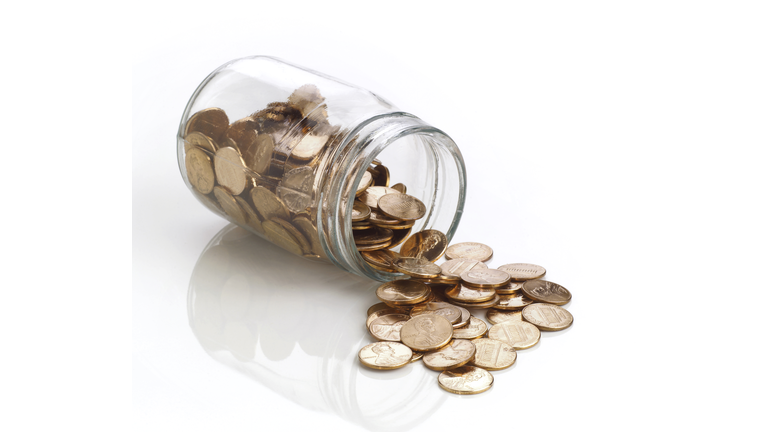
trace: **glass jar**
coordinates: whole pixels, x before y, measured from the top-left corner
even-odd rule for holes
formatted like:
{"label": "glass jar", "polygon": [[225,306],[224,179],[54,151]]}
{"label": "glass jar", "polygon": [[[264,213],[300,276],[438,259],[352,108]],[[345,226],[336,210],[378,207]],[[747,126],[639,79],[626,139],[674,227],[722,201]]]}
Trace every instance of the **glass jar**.
{"label": "glass jar", "polygon": [[199,85],[185,108],[177,137],[177,152],[180,171],[187,186],[206,207],[228,220],[295,254],[309,259],[329,261],[349,272],[382,281],[392,280],[400,275],[379,270],[367,264],[358,251],[353,234],[352,209],[357,194],[370,181],[379,186],[390,186],[390,180],[407,186],[407,193],[424,203],[427,212],[407,230],[393,230],[401,243],[407,235],[426,229],[440,230],[450,240],[458,226],[465,199],[466,177],[464,162],[458,147],[448,135],[411,114],[400,111],[392,104],[371,92],[328,76],[269,57],[255,56],[231,61],[218,68]]}

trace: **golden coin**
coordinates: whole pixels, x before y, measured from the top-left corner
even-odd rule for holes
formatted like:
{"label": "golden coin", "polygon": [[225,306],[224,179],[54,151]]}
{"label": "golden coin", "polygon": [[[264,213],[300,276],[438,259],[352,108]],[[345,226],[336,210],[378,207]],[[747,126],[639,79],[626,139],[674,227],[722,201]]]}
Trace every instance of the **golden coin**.
{"label": "golden coin", "polygon": [[364,251],[370,251],[383,250],[389,247],[390,247],[390,245],[391,241],[387,240],[386,242],[366,245],[356,245],[357,250],[361,252]]}
{"label": "golden coin", "polygon": [[426,207],[422,201],[412,196],[401,193],[395,194],[386,194],[380,198],[377,204],[378,208],[381,212],[389,217],[405,221],[414,221],[423,217],[426,213]]}
{"label": "golden coin", "polygon": [[266,174],[271,162],[275,147],[274,140],[271,135],[266,133],[257,135],[256,139],[254,144],[244,151],[243,156],[248,168],[260,175],[264,175]]}
{"label": "golden coin", "polygon": [[393,229],[393,237],[390,244],[389,248],[393,248],[399,245],[404,242],[412,230],[409,229]]}
{"label": "golden coin", "polygon": [[527,321],[533,324],[541,330],[548,331],[557,331],[565,329],[571,326],[573,322],[573,317],[571,313],[565,309],[556,305],[545,303],[536,303],[525,307],[522,312],[523,318]]}
{"label": "golden coin", "polygon": [[400,308],[395,308],[390,306],[385,303],[381,303],[384,307],[384,309],[380,309],[375,311],[370,314],[366,320],[366,329],[370,328],[371,323],[378,318],[382,316],[389,315],[405,315],[409,313],[405,310]]}
{"label": "golden coin", "polygon": [[396,342],[376,342],[363,347],[359,352],[358,357],[361,363],[370,368],[381,370],[390,370],[400,368],[410,363],[413,357],[413,351],[403,344]]}
{"label": "golden coin", "polygon": [[572,297],[570,292],[565,288],[558,284],[549,281],[539,280],[530,280],[523,283],[522,289],[524,294],[528,297],[536,301],[558,305],[564,305],[568,303]]}
{"label": "golden coin", "polygon": [[511,282],[504,286],[495,288],[497,293],[501,295],[512,295],[520,293],[522,288],[523,282]]}
{"label": "golden coin", "polygon": [[498,269],[508,273],[513,281],[523,281],[530,280],[542,277],[546,274],[546,269],[538,265],[522,263],[516,263],[514,264],[508,264],[500,266]]}
{"label": "golden coin", "polygon": [[290,232],[286,231],[282,225],[276,222],[281,219],[272,219],[263,221],[262,226],[269,240],[274,244],[296,255],[303,256],[303,251],[300,245]]}
{"label": "golden coin", "polygon": [[309,241],[311,254],[321,257],[327,257],[327,256],[321,245],[317,231],[315,227],[307,216],[299,215],[293,218],[293,224],[300,233]]}
{"label": "golden coin", "polygon": [[401,183],[398,183],[390,187],[402,193],[406,193],[407,189],[405,185]]}
{"label": "golden coin", "polygon": [[303,161],[311,161],[323,150],[328,142],[330,137],[321,133],[316,132],[303,135],[298,143],[294,145],[291,151],[291,157]]}
{"label": "golden coin", "polygon": [[278,196],[289,210],[295,213],[299,213],[309,207],[312,202],[313,194],[313,186],[315,178],[313,168],[309,166],[299,167],[286,173],[276,190]]}
{"label": "golden coin", "polygon": [[472,259],[483,262],[488,260],[492,257],[493,253],[491,248],[481,243],[473,242],[463,242],[465,243],[460,243],[449,246],[446,252],[446,257],[449,259],[465,258]]}
{"label": "golden coin", "polygon": [[488,333],[488,338],[493,339],[500,340],[509,344],[517,350],[528,349],[535,345],[540,340],[540,331],[536,326],[527,322],[506,321],[492,326]]}
{"label": "golden coin", "polygon": [[494,309],[489,309],[486,313],[486,319],[492,324],[498,324],[502,322],[510,321],[514,321],[518,322],[522,321],[522,310],[516,310],[510,311]]}
{"label": "golden coin", "polygon": [[440,274],[431,278],[424,279],[414,276],[411,278],[418,279],[422,282],[433,285],[439,285],[444,286],[448,288],[455,286],[457,284],[461,283],[461,279],[457,277],[453,276],[443,275],[445,274]]}
{"label": "golden coin", "polygon": [[363,221],[363,222],[352,223],[352,230],[357,230],[355,231],[371,229],[374,226],[367,221]]}
{"label": "golden coin", "polygon": [[441,231],[429,229],[418,232],[414,234],[404,242],[401,248],[401,255],[407,257],[423,258],[429,261],[434,262],[440,258],[445,252],[448,241],[445,235]]}
{"label": "golden coin", "polygon": [[442,347],[450,342],[453,334],[453,328],[450,322],[440,315],[428,314],[413,317],[403,325],[400,334],[402,342],[414,351],[432,351]]}
{"label": "golden coin", "polygon": [[280,219],[272,219],[273,222],[277,223],[283,227],[294,238],[301,248],[304,254],[311,254],[311,246],[307,238],[294,226],[290,222]]}
{"label": "golden coin", "polygon": [[459,309],[461,310],[461,317],[459,321],[458,322],[453,324],[453,329],[458,329],[467,326],[471,321],[472,316],[469,311],[465,308],[457,305],[453,305],[455,306]]}
{"label": "golden coin", "polygon": [[424,278],[432,278],[438,276],[441,271],[440,267],[433,263],[422,258],[400,257],[393,262],[393,268],[399,272],[413,277]]}
{"label": "golden coin", "polygon": [[246,214],[247,216],[246,224],[260,234],[264,234],[264,232],[260,218],[257,214],[246,200],[240,196],[235,196],[234,198]]}
{"label": "golden coin", "polygon": [[372,321],[369,326],[369,333],[377,339],[384,341],[390,341],[399,342],[401,339],[401,329],[407,322],[411,318],[407,315],[403,314],[390,314],[380,316]]}
{"label": "golden coin", "polygon": [[424,354],[423,361],[427,368],[438,371],[443,371],[458,368],[470,362],[474,358],[476,349],[474,344],[468,340],[458,339],[436,351]]}
{"label": "golden coin", "polygon": [[[379,211],[373,211],[371,210],[369,215],[371,223],[381,226],[388,227],[393,225],[397,226],[404,225],[404,222],[396,219],[390,218],[388,216],[384,215]],[[414,226],[411,222],[409,226]]]}
{"label": "golden coin", "polygon": [[463,273],[476,268],[488,268],[485,264],[477,260],[462,258],[445,261],[440,266],[442,270],[442,274],[446,275],[450,275],[458,277]]}
{"label": "golden coin", "polygon": [[188,180],[197,191],[204,195],[212,192],[215,184],[215,176],[212,164],[211,159],[206,153],[197,147],[193,147],[185,154],[185,162]]}
{"label": "golden coin", "polygon": [[378,186],[382,186],[386,187],[389,186],[390,179],[390,175],[389,171],[385,166],[380,164],[371,170],[374,178],[373,185]]}
{"label": "golden coin", "polygon": [[443,316],[450,322],[454,324],[459,322],[462,316],[462,311],[457,307],[448,303],[442,302],[431,302],[424,304],[415,306],[411,309],[410,314],[411,317],[426,314],[434,314]]}
{"label": "golden coin", "polygon": [[500,300],[498,304],[494,306],[495,309],[506,310],[519,310],[533,303],[533,301],[523,295],[523,293],[519,293],[511,295],[500,295]]}
{"label": "golden coin", "polygon": [[373,313],[380,310],[387,309],[388,307],[385,303],[381,302],[373,305],[367,310],[367,316],[369,316]]}
{"label": "golden coin", "polygon": [[462,395],[468,395],[481,393],[490,389],[493,384],[494,379],[490,372],[478,367],[472,366],[464,366],[455,369],[444,371],[438,376],[438,383],[441,388],[451,393]]}
{"label": "golden coin", "polygon": [[409,280],[395,280],[383,284],[378,287],[376,291],[377,297],[384,302],[396,305],[406,305],[419,303],[427,298],[432,291],[429,287],[422,283]]}
{"label": "golden coin", "polygon": [[445,291],[445,295],[450,299],[466,303],[480,303],[492,300],[496,295],[495,289],[471,288],[461,284],[456,286]]}
{"label": "golden coin", "polygon": [[244,118],[233,123],[229,126],[225,134],[224,142],[220,143],[222,146],[227,145],[238,149],[246,164],[248,166],[248,161],[245,156],[246,152],[254,146],[258,136],[257,129],[257,123],[250,118]]}
{"label": "golden coin", "polygon": [[448,298],[449,302],[455,305],[463,307],[475,308],[484,309],[490,308],[494,306],[498,303],[500,299],[499,295],[495,295],[494,298],[488,301],[479,303],[475,303],[463,302]]}
{"label": "golden coin", "polygon": [[247,216],[245,212],[230,193],[225,189],[219,186],[215,186],[213,191],[215,196],[225,213],[233,219],[236,224],[245,225]]}
{"label": "golden coin", "polygon": [[453,335],[454,339],[475,339],[480,338],[486,334],[488,327],[486,323],[482,320],[472,316],[467,326],[460,328],[454,329],[454,333]]}
{"label": "golden coin", "polygon": [[359,201],[355,200],[353,205],[351,217],[352,222],[360,222],[365,220],[369,218],[371,214],[371,211],[369,207],[363,203]]}
{"label": "golden coin", "polygon": [[211,153],[212,154],[216,152],[217,148],[213,141],[208,137],[199,132],[193,132],[184,136],[184,147],[186,152],[195,147],[202,149]]}
{"label": "golden coin", "polygon": [[356,193],[355,195],[358,196],[362,195],[371,184],[372,182],[372,176],[370,172],[366,171],[363,175],[363,176],[357,188]]}
{"label": "golden coin", "polygon": [[516,351],[512,346],[505,342],[493,339],[484,338],[471,341],[475,344],[476,350],[475,358],[469,364],[488,370],[501,370],[510,367],[515,363],[517,356]]}
{"label": "golden coin", "polygon": [[510,277],[506,272],[494,269],[488,269],[476,268],[460,274],[460,276],[464,285],[477,288],[493,288],[502,287],[510,283]]}
{"label": "golden coin", "polygon": [[199,132],[213,140],[217,144],[224,142],[224,136],[229,126],[229,120],[225,112],[219,108],[209,108],[199,111],[189,118],[185,127],[185,136],[193,132]]}
{"label": "golden coin", "polygon": [[385,228],[373,227],[368,230],[354,231],[354,240],[356,245],[366,245],[383,243],[391,240],[393,236],[393,231]]}
{"label": "golden coin", "polygon": [[359,194],[359,199],[364,203],[370,207],[372,211],[378,210],[378,200],[383,196],[387,194],[397,194],[401,193],[397,191],[388,187],[378,186],[369,186],[360,196]]}
{"label": "golden coin", "polygon": [[411,363],[415,362],[423,358],[424,353],[420,352],[413,352],[413,355],[410,361]]}
{"label": "golden coin", "polygon": [[396,252],[388,250],[379,250],[375,251],[371,251],[363,252],[361,254],[363,258],[367,263],[375,265],[381,267],[391,269],[392,267],[392,263],[401,256]]}
{"label": "golden coin", "polygon": [[288,210],[280,199],[273,193],[264,187],[258,186],[251,190],[251,198],[256,210],[262,218],[262,220],[267,220],[275,218],[287,220],[290,218]]}
{"label": "golden coin", "polygon": [[247,179],[244,162],[237,150],[231,147],[223,147],[216,151],[214,159],[214,166],[217,180],[220,185],[225,188],[234,195],[238,195],[243,192],[247,183]]}

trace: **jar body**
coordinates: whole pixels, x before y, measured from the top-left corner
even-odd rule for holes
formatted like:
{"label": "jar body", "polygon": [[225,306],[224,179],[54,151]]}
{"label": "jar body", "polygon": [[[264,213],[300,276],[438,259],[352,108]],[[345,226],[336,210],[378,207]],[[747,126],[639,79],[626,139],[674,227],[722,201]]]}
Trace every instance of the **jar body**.
{"label": "jar body", "polygon": [[[191,98],[183,114],[177,138],[177,154],[182,177],[193,194],[208,208],[228,220],[295,254],[309,259],[329,261],[350,272],[380,280],[390,280],[397,276],[368,266],[357,251],[352,233],[351,211],[358,186],[368,171],[378,173],[376,181],[388,186],[389,181],[406,184],[408,194],[422,200],[428,211],[408,232],[414,233],[424,229],[439,229],[450,239],[458,226],[464,203],[466,180],[464,163],[457,146],[447,135],[412,115],[399,111],[394,105],[366,90],[270,57],[257,56],[235,60],[220,67],[202,82]],[[386,174],[376,168],[379,163],[385,166]]]}

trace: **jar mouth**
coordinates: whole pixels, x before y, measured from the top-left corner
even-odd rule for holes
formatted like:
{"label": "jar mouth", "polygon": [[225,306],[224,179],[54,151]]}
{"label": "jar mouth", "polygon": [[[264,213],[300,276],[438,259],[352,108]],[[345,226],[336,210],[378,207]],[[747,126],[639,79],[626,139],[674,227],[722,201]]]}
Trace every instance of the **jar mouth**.
{"label": "jar mouth", "polygon": [[[417,117],[403,112],[395,112],[374,117],[361,124],[348,135],[342,144],[334,162],[338,169],[332,177],[325,196],[320,198],[328,210],[324,219],[320,208],[317,221],[326,225],[319,231],[328,233],[321,241],[327,255],[337,265],[353,273],[380,281],[388,281],[404,277],[399,273],[390,273],[372,268],[362,257],[355,244],[352,227],[351,211],[355,198],[355,193],[367,168],[377,159],[390,170],[390,182],[406,184],[408,194],[420,199],[427,206],[427,213],[408,231],[407,236],[425,229],[436,229],[443,232],[450,242],[461,220],[465,199],[466,173],[463,157],[454,141],[442,131],[427,124]],[[398,251],[401,245],[397,245],[390,250]]]}

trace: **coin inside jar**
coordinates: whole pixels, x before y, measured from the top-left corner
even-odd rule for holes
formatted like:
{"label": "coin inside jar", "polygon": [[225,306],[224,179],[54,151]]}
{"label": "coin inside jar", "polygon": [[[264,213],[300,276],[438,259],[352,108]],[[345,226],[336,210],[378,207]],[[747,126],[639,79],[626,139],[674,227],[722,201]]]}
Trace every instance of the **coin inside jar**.
{"label": "coin inside jar", "polygon": [[408,257],[423,258],[429,261],[434,262],[440,258],[444,254],[448,242],[446,237],[441,231],[429,229],[421,231],[414,234],[403,243],[400,252],[402,256]]}
{"label": "coin inside jar", "polygon": [[523,281],[530,280],[542,277],[546,274],[546,269],[540,266],[534,264],[520,263],[513,264],[508,264],[500,266],[498,269],[509,273],[512,281]]}
{"label": "coin inside jar", "polygon": [[476,350],[475,358],[469,364],[488,370],[500,370],[508,368],[514,364],[517,357],[516,350],[510,345],[505,342],[493,339],[484,338],[471,341],[475,344]]}
{"label": "coin inside jar", "polygon": [[352,211],[351,218],[353,222],[358,222],[363,221],[369,218],[371,214],[371,210],[368,206],[361,202],[356,200],[354,202]]}
{"label": "coin inside jar", "polygon": [[360,201],[367,205],[371,210],[378,210],[378,202],[381,197],[387,194],[400,194],[400,192],[394,189],[388,187],[380,186],[370,186],[364,190],[359,197]]}
{"label": "coin inside jar", "polygon": [[455,394],[468,395],[481,393],[490,389],[494,381],[493,376],[487,371],[481,368],[473,366],[463,366],[458,368],[441,372],[438,378],[439,385],[442,389]]}
{"label": "coin inside jar", "polygon": [[413,351],[403,344],[396,342],[377,342],[365,346],[359,352],[358,357],[361,363],[367,367],[379,370],[390,370],[402,367],[410,363],[413,357]]}
{"label": "coin inside jar", "polygon": [[377,206],[380,211],[389,217],[405,221],[414,221],[423,217],[426,213],[426,207],[422,201],[412,196],[401,193],[396,194],[386,194],[379,199]]}
{"label": "coin inside jar", "polygon": [[247,183],[247,179],[245,171],[245,164],[238,151],[231,147],[223,147],[217,150],[214,159],[214,169],[218,183],[234,195],[238,195],[243,192]]}
{"label": "coin inside jar", "polygon": [[468,363],[474,358],[476,349],[474,344],[467,340],[460,339],[455,340],[451,343],[436,351],[424,354],[422,360],[427,368],[438,371],[442,371],[456,368],[464,365]]}
{"label": "coin inside jar", "polygon": [[393,261],[392,267],[397,271],[413,277],[425,278],[427,279],[436,277],[440,274],[441,270],[439,266],[431,262],[421,258],[401,257]]}
{"label": "coin inside jar", "polygon": [[560,306],[568,303],[572,297],[570,292],[565,288],[558,284],[549,281],[539,280],[530,280],[523,283],[522,289],[526,296],[534,300],[545,303],[549,303]]}
{"label": "coin inside jar", "polygon": [[430,288],[424,284],[419,282],[408,280],[395,280],[383,284],[378,287],[375,294],[385,303],[397,305],[406,305],[419,303],[427,298],[431,292]]}
{"label": "coin inside jar", "polygon": [[505,272],[500,270],[475,268],[460,275],[463,284],[468,286],[478,288],[493,288],[502,287],[510,283],[510,276]]}
{"label": "coin inside jar", "polygon": [[414,351],[432,351],[440,348],[449,343],[452,337],[453,332],[453,328],[450,322],[440,315],[428,314],[415,316],[405,323],[401,329],[400,336],[403,343]]}
{"label": "coin inside jar", "polygon": [[483,262],[489,260],[493,254],[493,250],[489,247],[481,243],[473,242],[466,242],[462,243],[459,243],[449,246],[446,251],[446,256],[448,259],[467,258]]}
{"label": "coin inside jar", "polygon": [[410,318],[408,315],[400,314],[390,314],[386,315],[383,315],[373,320],[368,328],[371,335],[377,339],[384,341],[390,341],[399,342],[401,339],[401,329]]}
{"label": "coin inside jar", "polygon": [[459,277],[463,273],[471,270],[475,268],[487,268],[486,264],[476,260],[464,258],[459,258],[446,261],[440,265],[443,274],[455,276]]}
{"label": "coin inside jar", "polygon": [[185,136],[193,132],[199,132],[208,137],[218,144],[223,142],[225,134],[229,127],[229,120],[224,110],[215,108],[207,108],[199,111],[190,117],[186,124]]}
{"label": "coin inside jar", "polygon": [[215,176],[211,159],[204,151],[197,147],[193,147],[185,154],[185,162],[188,180],[197,191],[205,195],[211,193],[215,185]]}
{"label": "coin inside jar", "polygon": [[356,196],[358,196],[362,195],[371,184],[372,180],[372,176],[370,172],[366,171],[365,171],[356,191]]}
{"label": "coin inside jar", "polygon": [[393,262],[401,256],[398,253],[390,250],[377,250],[375,251],[369,251],[361,252],[363,259],[370,264],[372,264],[375,266],[391,269]]}
{"label": "coin inside jar", "polygon": [[441,315],[453,324],[458,323],[462,316],[462,311],[457,307],[448,303],[442,302],[430,302],[425,304],[416,306],[411,309],[410,314],[411,317],[426,314],[432,314]]}
{"label": "coin inside jar", "polygon": [[525,307],[522,312],[523,318],[527,321],[533,324],[541,330],[548,331],[556,331],[563,330],[571,326],[573,322],[573,316],[565,309],[556,305],[544,303],[537,303]]}
{"label": "coin inside jar", "polygon": [[360,245],[380,244],[381,243],[390,241],[393,236],[393,231],[389,229],[377,227],[373,227],[367,230],[355,231],[354,236],[355,244]]}

